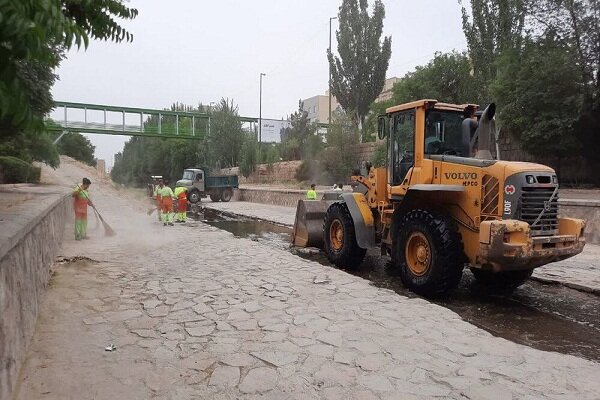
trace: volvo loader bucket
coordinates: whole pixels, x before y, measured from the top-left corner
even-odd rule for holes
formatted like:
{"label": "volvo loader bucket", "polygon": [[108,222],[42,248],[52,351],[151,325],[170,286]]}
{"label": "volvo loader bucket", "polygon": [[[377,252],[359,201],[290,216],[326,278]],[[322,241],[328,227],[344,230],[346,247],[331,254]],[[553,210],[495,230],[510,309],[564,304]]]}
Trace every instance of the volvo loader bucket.
{"label": "volvo loader bucket", "polygon": [[328,208],[331,203],[323,200],[299,200],[298,204],[292,236],[292,242],[294,246],[303,247],[312,247],[323,248],[323,226],[324,218]]}

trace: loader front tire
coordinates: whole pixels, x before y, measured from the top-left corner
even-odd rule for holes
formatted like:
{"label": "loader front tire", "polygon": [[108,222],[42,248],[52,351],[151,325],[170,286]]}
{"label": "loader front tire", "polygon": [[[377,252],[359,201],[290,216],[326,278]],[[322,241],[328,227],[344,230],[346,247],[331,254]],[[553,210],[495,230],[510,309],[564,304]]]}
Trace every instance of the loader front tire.
{"label": "loader front tire", "polygon": [[464,266],[464,258],[461,239],[456,226],[453,221],[448,218],[437,216],[426,210],[413,210],[402,216],[394,235],[396,239],[391,246],[395,246],[394,257],[394,263],[400,274],[401,279],[404,285],[414,292],[428,297],[432,297],[445,295],[454,290],[460,281]]}
{"label": "loader front tire", "polygon": [[356,240],[354,223],[346,204],[342,203],[334,203],[329,208],[325,216],[323,229],[324,247],[325,251],[330,262],[341,268],[356,268],[363,260],[367,250],[359,247]]}

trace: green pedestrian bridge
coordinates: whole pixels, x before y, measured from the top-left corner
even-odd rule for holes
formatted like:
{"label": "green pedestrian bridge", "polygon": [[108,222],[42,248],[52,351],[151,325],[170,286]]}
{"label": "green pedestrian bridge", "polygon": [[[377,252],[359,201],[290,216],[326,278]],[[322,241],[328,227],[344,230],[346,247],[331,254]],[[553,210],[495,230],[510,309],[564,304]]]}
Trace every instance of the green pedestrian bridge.
{"label": "green pedestrian bridge", "polygon": [[[211,120],[211,113],[206,113],[149,109],[93,104],[66,102],[55,102],[56,106],[54,114],[61,117],[46,120],[47,130],[53,131],[117,135],[191,139],[202,139],[210,134]],[[260,119],[249,117],[240,117],[242,123],[257,124]]]}

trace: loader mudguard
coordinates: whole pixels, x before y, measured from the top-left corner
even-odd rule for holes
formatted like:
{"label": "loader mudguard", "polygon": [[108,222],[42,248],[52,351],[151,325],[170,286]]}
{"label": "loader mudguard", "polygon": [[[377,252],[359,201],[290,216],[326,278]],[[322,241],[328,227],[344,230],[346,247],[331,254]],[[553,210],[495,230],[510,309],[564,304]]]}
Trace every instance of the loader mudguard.
{"label": "loader mudguard", "polygon": [[365,249],[377,246],[376,245],[375,238],[375,230],[374,219],[372,211],[368,205],[366,197],[361,193],[345,193],[340,196],[347,206],[353,220],[356,240],[359,247]]}

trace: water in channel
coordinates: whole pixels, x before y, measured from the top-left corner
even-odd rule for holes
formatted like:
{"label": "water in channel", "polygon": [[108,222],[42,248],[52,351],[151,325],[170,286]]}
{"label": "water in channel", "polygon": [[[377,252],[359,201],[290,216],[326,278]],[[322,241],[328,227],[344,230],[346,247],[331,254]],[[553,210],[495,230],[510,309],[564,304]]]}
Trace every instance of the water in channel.
{"label": "water in channel", "polygon": [[[551,285],[531,280],[509,295],[491,294],[476,284],[471,273],[466,269],[459,287],[447,298],[430,300],[457,313],[465,320],[497,336],[542,350],[552,351],[573,355],[600,362],[600,297],[558,285]],[[323,252],[309,253],[293,248],[290,244],[291,232],[290,228],[263,221],[219,213],[205,208],[196,218],[210,225],[230,232],[237,237],[250,239],[283,251],[290,251],[299,256],[335,268],[327,259]],[[387,257],[382,258],[376,250],[368,253],[360,268],[346,272],[368,279],[375,286],[390,289],[401,295],[409,297],[419,297],[403,286],[398,275],[394,270]]]}

